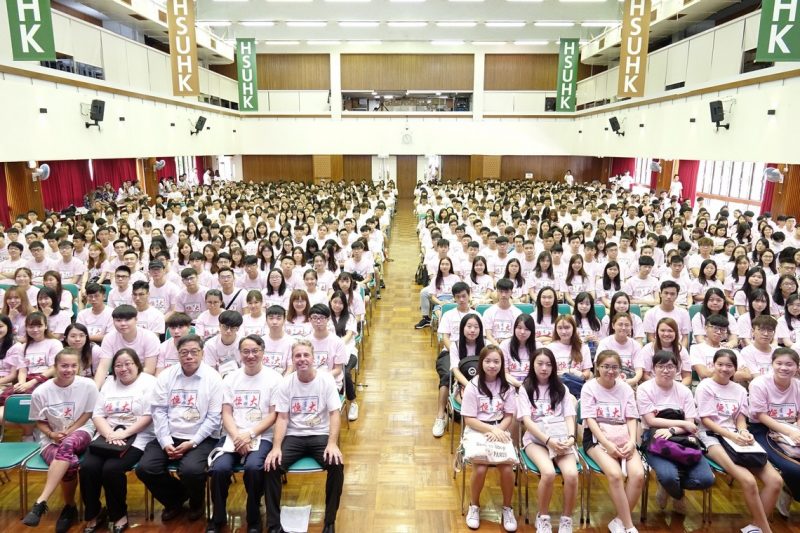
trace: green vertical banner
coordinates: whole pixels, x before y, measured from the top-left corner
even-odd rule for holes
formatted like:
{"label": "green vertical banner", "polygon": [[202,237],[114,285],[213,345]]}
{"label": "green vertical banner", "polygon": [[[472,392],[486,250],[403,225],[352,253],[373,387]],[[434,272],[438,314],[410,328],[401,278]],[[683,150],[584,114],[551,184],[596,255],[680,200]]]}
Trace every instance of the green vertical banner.
{"label": "green vertical banner", "polygon": [[756,61],[765,62],[800,61],[800,19],[798,15],[800,0],[763,0],[760,21],[756,57]]}
{"label": "green vertical banner", "polygon": [[29,61],[56,60],[56,54],[51,13],[50,0],[6,0],[10,31],[13,60],[18,61]]}
{"label": "green vertical banner", "polygon": [[258,96],[257,77],[256,54],[256,43],[254,38],[236,38],[236,45],[237,66],[238,74],[239,104],[239,111],[258,111]]}
{"label": "green vertical banner", "polygon": [[579,38],[560,38],[560,44],[558,70],[557,97],[556,98],[556,111],[563,112],[575,112],[576,108],[576,95],[577,85],[579,42]]}

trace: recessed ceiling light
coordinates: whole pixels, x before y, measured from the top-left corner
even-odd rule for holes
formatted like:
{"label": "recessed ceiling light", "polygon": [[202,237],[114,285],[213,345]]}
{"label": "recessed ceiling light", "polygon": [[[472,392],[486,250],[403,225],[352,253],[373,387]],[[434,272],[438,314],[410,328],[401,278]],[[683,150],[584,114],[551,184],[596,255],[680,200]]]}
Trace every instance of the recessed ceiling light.
{"label": "recessed ceiling light", "polygon": [[543,40],[518,40],[513,42],[515,45],[526,46],[540,46],[547,45],[549,41]]}
{"label": "recessed ceiling light", "polygon": [[581,23],[581,27],[611,27],[620,24],[620,21],[586,21]]}
{"label": "recessed ceiling light", "polygon": [[239,21],[238,24],[242,26],[249,27],[271,27],[275,25],[275,21],[267,21],[249,20],[244,21]]}
{"label": "recessed ceiling light", "polygon": [[515,28],[524,27],[527,23],[524,21],[488,21],[485,23],[486,27],[503,28]]}
{"label": "recessed ceiling light", "polygon": [[226,27],[231,25],[231,21],[227,20],[205,20],[201,21],[197,21],[197,25],[208,27]]}
{"label": "recessed ceiling light", "polygon": [[341,44],[341,41],[337,40],[310,40],[305,42],[309,45],[316,46],[316,45],[321,46],[326,46],[337,45]]}
{"label": "recessed ceiling light", "polygon": [[567,21],[538,21],[533,24],[538,27],[573,27],[575,23]]}
{"label": "recessed ceiling light", "polygon": [[327,21],[286,21],[286,25],[289,27],[312,28],[313,27],[324,27],[327,25]]}
{"label": "recessed ceiling light", "polygon": [[474,21],[443,21],[441,22],[436,22],[436,25],[440,27],[457,28],[468,28],[475,27],[478,23]]}
{"label": "recessed ceiling light", "polygon": [[282,46],[299,45],[300,43],[299,41],[285,40],[273,40],[271,41],[264,41],[263,44],[273,46]]}
{"label": "recessed ceiling light", "polygon": [[508,43],[504,41],[503,41],[473,41],[472,43],[473,45],[482,46],[493,46],[504,45]]}
{"label": "recessed ceiling light", "polygon": [[338,24],[340,27],[359,28],[371,28],[379,26],[380,22],[376,21],[339,21]]}
{"label": "recessed ceiling light", "polygon": [[431,43],[432,45],[441,46],[454,46],[463,45],[465,41],[461,40],[432,40]]}
{"label": "recessed ceiling light", "polygon": [[424,21],[389,21],[386,26],[397,28],[416,28],[423,27],[427,26],[428,22]]}

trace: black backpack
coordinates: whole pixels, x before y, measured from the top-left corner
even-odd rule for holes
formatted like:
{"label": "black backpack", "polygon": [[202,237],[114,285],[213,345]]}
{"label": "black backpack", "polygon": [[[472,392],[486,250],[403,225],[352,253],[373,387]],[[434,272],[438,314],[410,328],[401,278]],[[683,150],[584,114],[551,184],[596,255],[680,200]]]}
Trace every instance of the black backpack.
{"label": "black backpack", "polygon": [[425,266],[424,262],[419,265],[415,275],[415,283],[424,287],[428,286],[430,282],[430,278],[427,270]]}

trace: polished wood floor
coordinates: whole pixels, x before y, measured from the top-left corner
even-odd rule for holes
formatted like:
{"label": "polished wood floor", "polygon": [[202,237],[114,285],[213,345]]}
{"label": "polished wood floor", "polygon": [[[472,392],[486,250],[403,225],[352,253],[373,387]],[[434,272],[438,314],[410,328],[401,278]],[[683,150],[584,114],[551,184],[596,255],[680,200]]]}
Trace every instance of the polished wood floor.
{"label": "polished wood floor", "polygon": [[[412,281],[419,257],[414,222],[410,203],[400,205],[391,240],[390,254],[394,261],[386,264],[386,289],[375,309],[366,343],[366,364],[357,380],[365,386],[359,389],[360,419],[343,430],[341,442],[346,462],[344,492],[336,526],[339,532],[419,533],[468,532],[459,509],[460,476],[454,481],[448,438],[435,439],[431,433],[436,397],[435,354],[429,344],[429,330],[415,331],[412,326],[418,319],[418,288]],[[718,478],[713,495],[713,520],[711,525],[702,525],[700,493],[690,493],[690,515],[685,517],[658,512],[654,500],[655,482],[651,480],[649,514],[647,524],[638,524],[640,532],[683,531],[735,532],[748,523],[740,490]],[[324,509],[324,477],[316,474],[290,476],[284,491],[284,505],[313,505],[311,532],[321,532]],[[142,486],[132,474],[129,480],[130,519],[139,533],[171,530],[175,533],[203,531],[203,522],[178,521],[163,527],[159,519],[160,505],[154,522],[145,521]],[[0,523],[3,533],[19,533],[32,531],[19,523],[17,476],[12,473],[10,482],[0,485]],[[607,531],[606,524],[615,515],[601,477],[593,479],[592,524],[582,530],[601,533]],[[502,531],[498,518],[501,502],[496,474],[491,471],[481,499],[483,531]],[[243,531],[244,494],[240,482],[232,487],[229,505],[231,531]],[[788,522],[776,516],[773,531],[783,533],[800,531],[800,505],[795,504],[793,521]],[[62,504],[56,495],[50,503],[51,510],[37,530],[51,530]],[[29,492],[31,501],[41,488],[44,475],[32,475]],[[551,508],[557,510],[562,505],[558,488]],[[534,528],[520,520],[520,531],[531,532]],[[535,494],[536,480],[531,480],[531,495]],[[580,529],[576,511],[575,530]],[[554,511],[556,525],[559,513]],[[71,531],[83,531],[77,526]]]}

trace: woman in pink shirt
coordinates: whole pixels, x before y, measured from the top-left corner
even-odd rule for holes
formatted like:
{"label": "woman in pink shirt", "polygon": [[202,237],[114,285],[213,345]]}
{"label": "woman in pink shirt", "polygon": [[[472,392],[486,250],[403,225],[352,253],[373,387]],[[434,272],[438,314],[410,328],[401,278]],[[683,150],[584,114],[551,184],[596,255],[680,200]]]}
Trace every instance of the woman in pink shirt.
{"label": "woman in pink shirt", "polygon": [[522,442],[522,449],[539,469],[540,479],[537,491],[537,513],[535,525],[537,531],[552,531],[549,513],[549,507],[553,492],[556,466],[560,469],[564,484],[564,505],[559,526],[559,533],[572,532],[572,519],[579,483],[575,451],[575,400],[558,377],[555,357],[549,348],[540,348],[534,352],[533,363],[517,397],[517,416],[526,430]]}
{"label": "woman in pink shirt", "polygon": [[312,326],[310,322],[310,303],[306,291],[297,289],[291,293],[284,331],[289,335],[298,338],[303,337],[308,338],[312,333]]}
{"label": "woman in pink shirt", "polygon": [[773,374],[758,376],[749,385],[750,404],[748,416],[751,423],[751,430],[754,438],[767,452],[770,462],[780,471],[784,484],[784,488],[778,500],[777,509],[782,516],[789,518],[789,509],[792,499],[800,502],[800,464],[797,459],[787,456],[776,441],[786,444],[792,442],[795,447],[800,446],[800,381],[796,378],[800,361],[797,352],[788,348],[779,348],[772,353]]}
{"label": "woman in pink shirt", "polygon": [[513,336],[499,344],[504,355],[506,372],[506,379],[516,388],[520,387],[524,379],[528,376],[530,367],[530,357],[536,349],[535,330],[535,322],[529,314],[521,314],[516,317],[513,328]]}
{"label": "woman in pink shirt", "polygon": [[536,336],[540,342],[549,342],[554,335],[554,328],[556,320],[558,316],[557,301],[557,292],[551,287],[548,286],[541,289],[536,298]]}
{"label": "woman in pink shirt", "polygon": [[653,378],[653,356],[656,352],[664,350],[673,352],[680,362],[679,369],[675,376],[676,380],[680,380],[685,386],[690,386],[692,382],[692,368],[689,354],[682,345],[680,339],[680,332],[676,321],[669,317],[665,317],[658,321],[656,328],[656,333],[654,341],[647,344],[643,347],[640,353],[643,364],[643,382]]}
{"label": "woman in pink shirt", "polygon": [[630,312],[630,297],[624,292],[618,292],[611,298],[611,304],[609,313],[602,320],[599,334],[600,338],[606,337],[614,334],[612,323],[613,317],[618,313],[622,312],[630,314],[633,326],[633,331],[631,336],[639,342],[643,342],[645,338],[644,328],[642,319],[637,315]]}
{"label": "woman in pink shirt", "polygon": [[557,362],[556,371],[573,394],[579,394],[584,382],[592,377],[591,371],[592,363],[589,348],[581,341],[574,318],[570,315],[561,315],[556,320],[552,342],[546,346],[553,352]]}
{"label": "woman in pink shirt", "polygon": [[[586,452],[598,465],[608,480],[610,496],[618,515],[607,526],[611,533],[637,533],[630,515],[640,499],[643,486],[644,468],[636,445],[638,412],[632,387],[617,377],[622,368],[622,361],[616,352],[608,350],[598,352],[595,364],[598,378],[588,381],[581,391],[581,412],[585,422],[583,445]],[[626,477],[623,467],[627,473],[627,485],[625,481]]]}
{"label": "woman in pink shirt", "polygon": [[[725,471],[741,484],[743,497],[752,517],[753,522],[741,530],[750,533],[771,532],[768,516],[775,506],[782,484],[782,479],[775,469],[768,463],[762,468],[748,468],[736,465],[720,443],[720,439],[727,438],[741,446],[748,446],[756,441],[747,429],[748,398],[747,392],[742,386],[732,381],[738,365],[736,353],[728,349],[720,349],[714,354],[712,376],[703,380],[696,389],[695,395],[700,421],[700,430],[699,437],[707,449],[706,455],[723,467]],[[759,492],[757,477],[765,484],[764,488]]]}
{"label": "woman in pink shirt", "polygon": [[615,351],[620,357],[622,368],[619,377],[625,380],[628,385],[635,387],[641,379],[643,374],[643,363],[640,356],[641,345],[631,338],[632,328],[632,318],[628,313],[616,313],[611,324],[614,334],[601,340],[597,348],[598,353],[607,350]]}
{"label": "woman in pink shirt", "polygon": [[[465,438],[468,433],[478,432],[485,435],[486,440],[492,442],[511,442],[511,436],[509,432],[516,410],[516,391],[506,380],[503,354],[499,347],[492,344],[483,348],[479,354],[478,375],[469,382],[464,392],[461,412],[465,425]],[[477,529],[480,525],[480,497],[489,464],[474,464],[470,485],[470,503],[465,522],[470,529]],[[500,473],[503,498],[502,523],[506,531],[516,531],[517,525],[513,510],[511,506],[514,486],[514,475],[513,466],[509,464],[496,465]]]}

